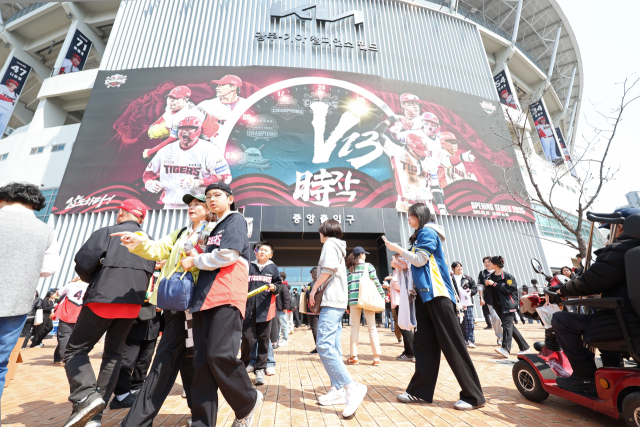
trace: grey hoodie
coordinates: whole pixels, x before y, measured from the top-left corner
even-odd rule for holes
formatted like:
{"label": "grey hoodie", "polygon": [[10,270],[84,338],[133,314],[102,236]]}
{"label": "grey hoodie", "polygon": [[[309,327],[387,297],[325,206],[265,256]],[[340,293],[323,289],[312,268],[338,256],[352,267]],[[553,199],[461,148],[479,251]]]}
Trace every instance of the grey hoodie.
{"label": "grey hoodie", "polygon": [[347,271],[345,262],[346,252],[346,242],[335,238],[330,237],[324,243],[321,254],[318,267],[319,272],[318,275],[322,273],[335,274],[334,278],[326,288],[322,300],[321,307],[329,307],[341,309],[346,309],[348,301],[348,290]]}

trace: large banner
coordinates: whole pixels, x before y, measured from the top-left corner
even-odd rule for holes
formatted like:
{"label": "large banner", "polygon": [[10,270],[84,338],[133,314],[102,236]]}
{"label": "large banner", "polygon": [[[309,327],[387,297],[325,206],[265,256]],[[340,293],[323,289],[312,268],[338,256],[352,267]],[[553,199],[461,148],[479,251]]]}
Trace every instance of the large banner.
{"label": "large banner", "polygon": [[560,127],[556,127],[555,130],[558,137],[559,143],[562,150],[562,155],[564,155],[566,162],[571,174],[578,179],[577,173],[572,162],[569,150],[567,147],[563,134]]}
{"label": "large banner", "polygon": [[553,125],[547,112],[543,101],[540,100],[530,105],[530,110],[534,124],[538,133],[545,157],[548,161],[555,164],[562,163],[561,152],[554,133]]}
{"label": "large banner", "polygon": [[505,71],[504,70],[494,76],[494,81],[501,103],[509,107],[519,110],[517,105],[513,96],[513,92],[509,84]]}
{"label": "large banner", "polygon": [[11,117],[22,90],[27,81],[29,75],[31,71],[31,67],[18,59],[13,56],[0,82],[0,137],[2,136]]}
{"label": "large banner", "polygon": [[194,67],[100,72],[94,88],[53,210],[56,214],[110,210],[120,200],[134,196],[152,209],[184,208],[183,195],[202,193],[209,183],[219,181],[231,183],[237,206],[253,205],[394,208],[404,212],[412,203],[424,202],[441,214],[471,215],[533,221],[533,214],[502,192],[506,179],[521,180],[513,152],[501,149],[508,144],[489,131],[504,123],[503,114],[496,114],[498,103],[449,90],[354,73],[271,67]]}
{"label": "large banner", "polygon": [[84,69],[88,56],[92,46],[92,43],[83,33],[76,29],[73,37],[61,66],[58,74],[64,74],[81,71]]}

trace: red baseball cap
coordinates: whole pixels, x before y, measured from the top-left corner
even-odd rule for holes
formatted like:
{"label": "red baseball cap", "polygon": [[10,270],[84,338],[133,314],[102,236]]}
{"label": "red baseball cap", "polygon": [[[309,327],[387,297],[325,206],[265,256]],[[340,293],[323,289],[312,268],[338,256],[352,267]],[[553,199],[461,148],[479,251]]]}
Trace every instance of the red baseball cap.
{"label": "red baseball cap", "polygon": [[146,206],[139,201],[135,199],[125,199],[122,203],[118,208],[126,211],[137,217],[141,218],[145,218],[146,214]]}
{"label": "red baseball cap", "polygon": [[12,83],[17,86],[19,86],[19,84],[16,80],[12,79],[8,79],[5,83],[6,84]]}
{"label": "red baseball cap", "polygon": [[80,61],[82,60],[81,56],[75,53],[74,54],[73,52],[72,57],[74,57]]}
{"label": "red baseball cap", "polygon": [[186,86],[178,86],[174,88],[173,88],[169,94],[165,96],[167,97],[171,97],[175,98],[180,99],[191,96],[191,90]]}
{"label": "red baseball cap", "polygon": [[400,96],[400,103],[410,102],[419,101],[419,99],[416,95],[408,93],[405,93]]}
{"label": "red baseball cap", "polygon": [[212,80],[211,83],[220,85],[229,84],[239,87],[242,87],[242,81],[238,76],[232,75],[225,75],[224,77],[219,80]]}

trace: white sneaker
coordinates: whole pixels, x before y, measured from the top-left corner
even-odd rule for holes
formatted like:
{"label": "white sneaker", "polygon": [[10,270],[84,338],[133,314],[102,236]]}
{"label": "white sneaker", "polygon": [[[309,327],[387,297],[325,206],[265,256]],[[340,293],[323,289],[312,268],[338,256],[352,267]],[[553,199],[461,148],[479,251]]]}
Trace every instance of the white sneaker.
{"label": "white sneaker", "polygon": [[481,406],[474,407],[474,406],[462,400],[458,400],[454,405],[454,409],[463,411],[475,409],[481,407]]}
{"label": "white sneaker", "polygon": [[254,366],[250,365],[249,364],[246,368],[246,372],[249,373],[253,373],[255,369]]}
{"label": "white sneaker", "polygon": [[522,355],[531,354],[532,352],[531,353],[531,348],[527,348],[529,349],[523,350],[518,352],[517,355]]}
{"label": "white sneaker", "polygon": [[353,387],[349,390],[346,390],[346,405],[344,410],[342,414],[345,419],[353,415],[361,404],[363,400],[367,393],[367,385],[355,383],[355,387]]}
{"label": "white sneaker", "polygon": [[335,401],[340,399],[344,400],[345,396],[345,391],[344,387],[339,390],[332,386],[327,394],[322,396],[318,396],[318,402],[322,405],[331,405],[334,403],[325,403]]}
{"label": "white sneaker", "polygon": [[280,347],[284,347],[288,346],[288,341],[286,340],[282,340],[279,344]]}
{"label": "white sneaker", "polygon": [[503,339],[499,338],[497,340],[497,345],[500,346],[502,345],[502,340]]}
{"label": "white sneaker", "polygon": [[505,358],[509,358],[510,356],[509,352],[507,352],[507,350],[502,347],[498,347],[500,348],[494,348],[494,349],[497,353],[501,355]]}
{"label": "white sneaker", "polygon": [[476,345],[472,342],[469,341],[467,344],[467,347],[470,348],[476,348]]}
{"label": "white sneaker", "polygon": [[271,376],[275,375],[276,371],[275,372],[275,367],[268,367],[265,372],[267,376]]}

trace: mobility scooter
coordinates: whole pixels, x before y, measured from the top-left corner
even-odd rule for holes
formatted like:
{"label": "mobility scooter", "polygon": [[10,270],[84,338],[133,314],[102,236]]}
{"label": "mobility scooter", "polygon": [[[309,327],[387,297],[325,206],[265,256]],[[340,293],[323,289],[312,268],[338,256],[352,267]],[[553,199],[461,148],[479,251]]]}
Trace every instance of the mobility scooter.
{"label": "mobility scooter", "polygon": [[[590,343],[590,347],[618,353],[635,361],[636,367],[601,367],[596,372],[596,385],[597,395],[575,393],[558,387],[556,383],[556,377],[568,377],[573,372],[551,329],[545,329],[545,343],[538,354],[518,355],[518,360],[513,367],[512,374],[516,386],[522,395],[529,400],[542,403],[551,394],[597,411],[616,419],[623,417],[628,426],[640,427],[640,358],[640,337],[630,335],[622,314],[624,300],[619,298],[587,298],[563,301],[565,307],[570,305],[595,309],[609,309],[615,311],[624,339],[619,341]],[[589,268],[594,222],[602,222],[611,224],[611,236],[615,236],[615,229],[618,224],[623,224],[625,233],[631,238],[640,239],[640,214],[632,215],[625,219],[618,214],[597,214],[587,213],[587,219],[592,222],[585,268]],[[625,253],[625,266],[629,298],[634,312],[640,317],[640,246]],[[533,270],[543,275],[542,266],[537,260],[532,260]],[[545,288],[545,293],[553,299],[559,299],[559,295]],[[545,275],[549,282],[553,279]]]}

